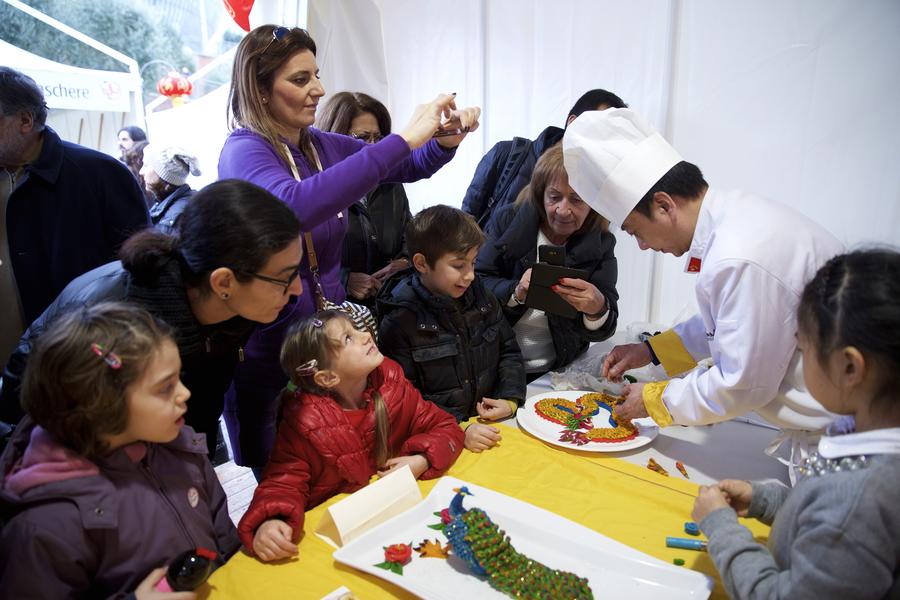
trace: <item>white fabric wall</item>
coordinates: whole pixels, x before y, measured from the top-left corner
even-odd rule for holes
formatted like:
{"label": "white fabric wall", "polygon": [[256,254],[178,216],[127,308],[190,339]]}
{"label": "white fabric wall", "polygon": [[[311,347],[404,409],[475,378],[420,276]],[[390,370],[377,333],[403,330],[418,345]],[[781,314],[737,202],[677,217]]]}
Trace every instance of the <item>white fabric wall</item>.
{"label": "white fabric wall", "polygon": [[[700,166],[713,186],[738,187],[786,202],[824,225],[850,246],[873,241],[900,243],[900,173],[896,159],[900,136],[900,38],[900,3],[893,0],[810,0],[739,2],[715,0],[647,0],[621,3],[610,0],[462,0],[449,4],[432,0],[357,0],[341,3],[310,0],[310,29],[320,46],[320,61],[327,92],[358,90],[374,94],[386,102],[399,130],[417,104],[442,91],[456,91],[460,104],[483,106],[482,128],[466,141],[454,161],[430,180],[407,186],[413,210],[438,202],[459,206],[479,158],[496,142],[517,135],[535,136],[548,124],[562,125],[568,109],[582,92],[598,86],[615,92],[657,126],[685,158]],[[669,323],[693,305],[692,278],[684,274],[682,260],[640,252],[634,242],[618,232],[622,322],[650,320]]]}

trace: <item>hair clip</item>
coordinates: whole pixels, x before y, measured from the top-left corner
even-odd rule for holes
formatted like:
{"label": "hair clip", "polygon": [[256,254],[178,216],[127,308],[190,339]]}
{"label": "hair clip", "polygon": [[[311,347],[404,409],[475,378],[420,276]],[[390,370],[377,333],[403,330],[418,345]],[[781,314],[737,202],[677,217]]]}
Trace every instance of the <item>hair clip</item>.
{"label": "hair clip", "polygon": [[302,364],[295,369],[295,373],[299,376],[309,376],[313,375],[317,371],[318,363],[316,359],[310,359],[310,360]]}
{"label": "hair clip", "polygon": [[321,328],[324,326],[324,322],[322,320],[317,318],[313,318],[311,322],[314,327],[317,328]]}
{"label": "hair clip", "polygon": [[92,343],[91,348],[92,352],[99,357],[112,369],[116,370],[122,367],[122,360],[118,355],[110,351],[106,351],[103,346],[97,343]]}

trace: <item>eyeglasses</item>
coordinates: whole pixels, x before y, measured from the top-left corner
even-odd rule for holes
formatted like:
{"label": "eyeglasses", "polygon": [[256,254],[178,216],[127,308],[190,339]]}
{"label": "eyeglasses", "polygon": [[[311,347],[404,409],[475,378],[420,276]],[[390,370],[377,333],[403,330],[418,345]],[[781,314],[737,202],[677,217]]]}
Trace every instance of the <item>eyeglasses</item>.
{"label": "eyeglasses", "polygon": [[290,287],[300,274],[300,267],[298,266],[290,275],[286,280],[279,279],[254,273],[246,273],[249,275],[257,279],[280,286],[284,288],[284,292],[286,295]]}
{"label": "eyeglasses", "polygon": [[379,132],[372,132],[362,131],[360,132],[351,132],[350,136],[358,140],[364,141],[368,143],[376,143],[384,138]]}
{"label": "eyeglasses", "polygon": [[274,28],[272,32],[272,38],[260,54],[265,54],[273,42],[277,41],[281,41],[290,31],[290,29],[282,26]]}

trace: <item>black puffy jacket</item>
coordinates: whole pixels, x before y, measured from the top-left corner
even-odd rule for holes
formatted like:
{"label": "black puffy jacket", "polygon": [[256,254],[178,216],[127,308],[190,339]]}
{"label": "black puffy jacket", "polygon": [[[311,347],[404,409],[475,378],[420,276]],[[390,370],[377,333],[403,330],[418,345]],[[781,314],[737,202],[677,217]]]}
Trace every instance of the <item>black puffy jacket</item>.
{"label": "black puffy jacket", "polygon": [[477,165],[475,173],[462,202],[462,210],[472,215],[486,232],[494,225],[501,209],[515,202],[520,192],[530,181],[536,162],[544,152],[563,138],[564,130],[554,126],[549,126],[534,141],[518,137],[512,140],[497,142]]}
{"label": "black puffy jacket", "polygon": [[[617,278],[617,262],[614,253],[616,239],[613,234],[597,230],[571,236],[566,244],[565,266],[589,271],[588,279],[606,298],[610,313],[606,321],[599,329],[592,331],[585,328],[581,313],[571,319],[551,314],[546,314],[556,354],[551,370],[567,366],[592,342],[605,340],[615,333],[618,315],[616,282]],[[477,257],[476,269],[487,287],[504,306],[504,311],[511,325],[515,325],[528,309],[524,305],[512,307],[506,305],[522,276],[536,261],[539,217],[530,203],[505,207],[496,217],[496,221]]]}
{"label": "black puffy jacket", "polygon": [[477,275],[465,294],[458,300],[432,294],[422,283],[417,273],[411,268],[396,274],[384,284],[377,298],[378,312],[382,319],[379,330],[379,348],[401,365],[407,377],[426,399],[435,403],[461,421],[476,414],[475,405],[484,397],[513,400],[520,404],[524,401],[526,387],[524,366],[515,335],[503,315],[496,298],[488,292]]}
{"label": "black puffy jacket", "polygon": [[185,421],[198,432],[206,434],[208,448],[211,454],[215,451],[219,417],[222,413],[225,392],[230,384],[236,366],[243,353],[242,348],[257,323],[238,317],[212,325],[200,325],[191,311],[177,259],[170,259],[162,265],[156,281],[138,285],[120,262],[112,262],[97,268],[73,280],[47,309],[31,325],[20,340],[4,371],[0,401],[0,421],[15,424],[24,416],[19,400],[21,381],[34,340],[56,316],[70,307],[96,304],[105,301],[127,301],[144,308],[173,327],[182,363],[182,381],[191,392]]}

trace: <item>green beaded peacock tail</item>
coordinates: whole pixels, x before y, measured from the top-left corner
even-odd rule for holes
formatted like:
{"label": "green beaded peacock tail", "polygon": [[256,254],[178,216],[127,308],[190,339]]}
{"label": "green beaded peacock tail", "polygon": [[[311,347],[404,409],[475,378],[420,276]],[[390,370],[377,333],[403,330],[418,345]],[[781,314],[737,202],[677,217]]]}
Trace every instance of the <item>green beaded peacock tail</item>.
{"label": "green beaded peacock tail", "polygon": [[514,598],[533,599],[592,599],[593,595],[586,579],[569,572],[552,569],[516,551],[506,534],[479,508],[464,509],[463,504],[464,496],[473,494],[464,486],[455,490],[456,494],[451,502],[449,509],[451,520],[444,529],[454,553],[467,563],[475,575],[486,576],[492,587]]}

